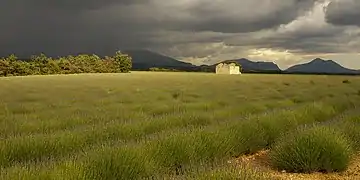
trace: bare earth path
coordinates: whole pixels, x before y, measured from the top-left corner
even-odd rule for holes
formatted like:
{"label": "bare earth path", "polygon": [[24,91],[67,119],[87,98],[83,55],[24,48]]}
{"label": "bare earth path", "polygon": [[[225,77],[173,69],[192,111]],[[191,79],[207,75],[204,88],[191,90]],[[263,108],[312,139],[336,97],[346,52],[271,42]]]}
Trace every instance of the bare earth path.
{"label": "bare earth path", "polygon": [[247,156],[243,156],[236,159],[236,163],[248,165],[253,168],[257,168],[269,174],[273,179],[280,180],[360,180],[360,153],[357,154],[353,159],[349,168],[345,172],[337,173],[331,173],[327,174],[319,173],[306,174],[292,173],[280,172],[275,170],[271,168],[269,164],[268,156],[269,150],[265,150],[257,153],[253,155]]}

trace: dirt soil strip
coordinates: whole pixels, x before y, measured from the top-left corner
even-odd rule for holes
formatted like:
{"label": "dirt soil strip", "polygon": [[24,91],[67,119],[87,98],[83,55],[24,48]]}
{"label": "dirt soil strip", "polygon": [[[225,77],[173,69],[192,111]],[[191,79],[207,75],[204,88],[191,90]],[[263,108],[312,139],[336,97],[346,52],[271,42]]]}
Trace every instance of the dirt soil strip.
{"label": "dirt soil strip", "polygon": [[360,153],[356,154],[349,167],[346,171],[338,173],[330,173],[326,174],[320,173],[313,173],[309,174],[293,173],[280,172],[275,170],[270,167],[268,156],[270,150],[265,150],[257,153],[253,155],[247,156],[242,156],[234,160],[234,162],[228,162],[231,163],[236,163],[240,165],[247,165],[251,167],[256,168],[270,175],[271,179],[282,180],[360,180]]}

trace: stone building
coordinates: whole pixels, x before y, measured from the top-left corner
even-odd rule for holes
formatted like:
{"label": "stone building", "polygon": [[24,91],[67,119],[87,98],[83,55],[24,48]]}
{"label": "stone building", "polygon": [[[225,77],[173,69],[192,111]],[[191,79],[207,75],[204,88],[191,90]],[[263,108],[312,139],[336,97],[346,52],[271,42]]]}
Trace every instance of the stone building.
{"label": "stone building", "polygon": [[216,74],[241,74],[240,69],[241,68],[234,63],[227,64],[225,63],[219,63],[216,67]]}

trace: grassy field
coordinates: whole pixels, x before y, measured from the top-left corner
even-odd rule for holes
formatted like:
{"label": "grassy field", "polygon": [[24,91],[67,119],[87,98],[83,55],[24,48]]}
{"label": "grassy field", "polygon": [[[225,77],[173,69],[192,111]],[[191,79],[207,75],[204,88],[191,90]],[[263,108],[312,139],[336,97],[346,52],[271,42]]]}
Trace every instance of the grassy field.
{"label": "grassy field", "polygon": [[[239,179],[268,179],[267,174],[253,168],[229,166],[227,162],[242,155],[247,155],[276,146],[287,133],[309,125],[339,127],[340,131],[354,126],[348,123],[359,123],[357,107],[360,103],[360,77],[338,76],[282,75],[219,75],[203,73],[133,72],[125,74],[94,74],[8,77],[0,78],[0,179],[188,179],[212,179],[241,177]],[[359,147],[357,129],[352,128],[352,133],[338,132],[344,135],[354,149]]]}

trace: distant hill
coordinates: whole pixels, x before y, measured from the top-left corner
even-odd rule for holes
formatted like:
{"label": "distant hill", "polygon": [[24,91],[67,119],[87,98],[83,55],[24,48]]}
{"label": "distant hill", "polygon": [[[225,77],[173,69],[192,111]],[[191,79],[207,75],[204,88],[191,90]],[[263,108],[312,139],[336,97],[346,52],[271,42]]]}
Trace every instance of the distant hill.
{"label": "distant hill", "polygon": [[[132,70],[147,70],[153,67],[173,69],[183,70],[196,71],[211,71],[209,72],[215,71],[215,67],[218,63],[211,65],[206,65],[196,66],[190,63],[183,62],[176,59],[147,50],[124,50],[121,52],[128,54],[132,57],[133,66]],[[272,62],[254,62],[247,59],[241,58],[243,59],[226,60],[221,62],[227,62],[234,61],[238,63],[242,66],[243,72],[267,72],[272,71],[279,72],[281,71],[277,65]]]}
{"label": "distant hill", "polygon": [[325,60],[317,58],[308,63],[301,64],[295,65],[283,71],[273,62],[257,62],[253,61],[243,58],[239,59],[225,60],[215,64],[211,65],[205,65],[197,66],[190,63],[184,62],[171,57],[166,56],[158,53],[147,50],[122,50],[123,53],[129,54],[132,58],[133,70],[148,70],[154,67],[161,68],[178,70],[183,71],[194,71],[215,72],[215,66],[222,62],[235,62],[239,63],[242,67],[242,72],[247,73],[275,73],[314,74],[360,74],[360,70],[354,70],[343,67],[337,63],[331,60]]}
{"label": "distant hill", "polygon": [[207,71],[215,71],[215,67],[220,63],[226,63],[235,62],[241,65],[242,71],[242,72],[249,73],[281,73],[281,70],[275,63],[271,62],[257,62],[251,61],[247,59],[243,58],[239,59],[225,60],[215,64],[208,66],[204,65],[200,66],[203,68],[201,69],[207,69]]}
{"label": "distant hill", "polygon": [[184,70],[194,68],[196,68],[196,66],[190,63],[183,62],[167,56],[161,54],[146,50],[124,50],[120,52],[130,55],[132,59],[133,70],[147,70],[150,68],[155,67],[162,68],[175,69]]}
{"label": "distant hill", "polygon": [[247,59],[243,58],[239,59],[229,60],[221,61],[224,62],[234,61],[238,63],[242,66],[243,72],[265,72],[274,71],[280,72],[281,70],[275,63],[271,62],[259,62],[251,61]]}
{"label": "distant hill", "polygon": [[325,60],[318,58],[316,58],[310,62],[302,64],[295,65],[285,70],[285,72],[290,73],[300,73],[319,74],[360,74],[360,71],[346,68],[337,63],[332,60]]}

